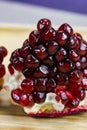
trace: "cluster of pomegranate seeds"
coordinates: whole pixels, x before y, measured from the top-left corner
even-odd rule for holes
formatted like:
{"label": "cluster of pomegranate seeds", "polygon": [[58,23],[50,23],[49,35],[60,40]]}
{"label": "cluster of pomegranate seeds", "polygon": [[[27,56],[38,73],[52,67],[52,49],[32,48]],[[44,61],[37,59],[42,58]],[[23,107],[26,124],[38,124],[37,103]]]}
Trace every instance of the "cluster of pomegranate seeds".
{"label": "cluster of pomegranate seeds", "polygon": [[22,47],[15,50],[12,54],[10,58],[10,63],[8,67],[11,74],[13,74],[15,69],[16,70],[22,72],[25,78],[22,82],[19,88],[16,89],[12,91],[11,95],[13,100],[17,103],[24,106],[30,106],[34,104],[35,103],[42,103],[45,101],[47,93],[52,92],[56,94],[56,99],[57,101],[61,100],[61,101],[65,106],[66,107],[74,108],[78,106],[81,100],[82,101],[85,97],[85,95],[87,87],[87,42],[83,40],[82,36],[78,33],[74,33],[74,32],[71,26],[66,23],[61,25],[56,31],[51,25],[51,21],[45,18],[40,20],[37,24],[37,30],[32,31],[29,36],[29,38],[25,40]]}
{"label": "cluster of pomegranate seeds", "polygon": [[5,47],[1,46],[0,49],[0,78],[1,78],[5,75],[6,71],[5,70],[5,66],[3,65],[3,61],[5,57],[7,54],[7,49]]}

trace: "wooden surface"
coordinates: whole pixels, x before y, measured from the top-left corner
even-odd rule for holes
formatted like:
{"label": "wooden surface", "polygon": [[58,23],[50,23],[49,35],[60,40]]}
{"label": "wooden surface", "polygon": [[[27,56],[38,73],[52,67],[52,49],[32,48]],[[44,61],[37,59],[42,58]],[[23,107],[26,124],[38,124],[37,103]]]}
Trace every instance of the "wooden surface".
{"label": "wooden surface", "polygon": [[[27,115],[23,112],[22,108],[21,108],[17,106],[11,105],[9,106],[0,106],[0,130],[12,130],[16,129],[17,130],[87,130],[87,113],[79,114],[71,116],[60,117],[56,118],[34,118],[26,116]],[[25,28],[27,27],[21,27],[23,28],[16,26],[6,26],[2,27],[1,25],[0,30],[0,46],[3,45],[4,45],[8,48],[9,52],[9,54],[5,61],[5,63],[8,63],[9,56],[12,51],[17,48],[21,46],[24,40],[28,37],[29,33],[32,29],[31,27]],[[78,28],[80,29],[76,29],[75,28],[76,32],[80,32],[83,35],[84,39],[87,39],[87,29],[85,28]]]}

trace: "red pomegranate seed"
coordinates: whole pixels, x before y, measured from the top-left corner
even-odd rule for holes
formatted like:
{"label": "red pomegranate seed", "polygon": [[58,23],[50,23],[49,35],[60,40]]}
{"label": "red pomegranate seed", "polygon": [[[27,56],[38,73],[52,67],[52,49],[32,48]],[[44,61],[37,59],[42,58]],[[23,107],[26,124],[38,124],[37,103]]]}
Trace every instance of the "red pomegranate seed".
{"label": "red pomegranate seed", "polygon": [[39,20],[37,24],[37,28],[39,31],[43,31],[49,28],[50,26],[51,28],[51,21],[48,19],[45,18],[41,19],[40,22]]}
{"label": "red pomegranate seed", "polygon": [[54,92],[54,90],[56,87],[56,83],[54,79],[52,78],[51,78],[47,80],[46,85],[46,91],[49,92]]}
{"label": "red pomegranate seed", "polygon": [[28,41],[26,41],[24,46],[21,48],[20,53],[23,58],[24,58],[28,57],[26,56],[30,54],[32,49],[29,45]]}
{"label": "red pomegranate seed", "polygon": [[41,38],[45,39],[42,41],[49,41],[54,40],[56,35],[56,31],[52,28],[48,28],[48,29],[44,31],[44,32],[41,36]]}
{"label": "red pomegranate seed", "polygon": [[3,56],[4,55],[0,54],[0,65],[3,61]]}
{"label": "red pomegranate seed", "polygon": [[48,54],[47,55],[46,49],[43,45],[39,45],[35,50],[34,48],[34,52],[37,57],[38,58],[42,60],[46,58]]}
{"label": "red pomegranate seed", "polygon": [[63,24],[59,27],[58,31],[63,31],[70,35],[74,34],[73,33],[73,30],[71,26],[69,24],[65,23]]}
{"label": "red pomegranate seed", "polygon": [[29,79],[24,79],[21,84],[21,87],[25,93],[30,93],[34,91],[35,83],[35,79],[31,78],[27,78]]}
{"label": "red pomegranate seed", "polygon": [[32,54],[28,55],[26,59],[26,64],[25,62],[26,66],[26,67],[33,68],[37,68],[39,65],[39,60],[32,55],[30,55]]}
{"label": "red pomegranate seed", "polygon": [[39,78],[38,80],[37,78],[37,83],[35,87],[35,90],[38,91],[42,92],[46,91],[46,83],[48,79],[46,78]]}
{"label": "red pomegranate seed", "polygon": [[49,55],[52,55],[56,53],[59,48],[59,46],[57,42],[53,41],[46,43],[46,47]]}
{"label": "red pomegranate seed", "polygon": [[22,93],[20,96],[20,104],[24,106],[32,106],[34,103],[32,94],[30,94]]}
{"label": "red pomegranate seed", "polygon": [[35,104],[36,103],[43,103],[44,102],[46,97],[46,93],[44,92],[34,92],[33,96]]}
{"label": "red pomegranate seed", "polygon": [[67,75],[63,73],[58,73],[60,74],[57,74],[56,80],[57,84],[61,85],[66,84],[68,80],[68,76]]}
{"label": "red pomegranate seed", "polygon": [[87,79],[87,69],[86,67],[83,71],[83,77],[86,77]]}
{"label": "red pomegranate seed", "polygon": [[60,62],[59,62],[58,66],[58,70],[61,72],[65,73],[69,73],[70,71],[74,69],[74,65],[72,61],[68,60]]}
{"label": "red pomegranate seed", "polygon": [[0,78],[1,78],[5,75],[6,71],[5,70],[5,66],[2,64],[0,64]]}
{"label": "red pomegranate seed", "polygon": [[60,32],[57,32],[56,39],[57,42],[62,46],[65,44],[68,39],[68,37],[66,33],[62,31],[58,31]]}
{"label": "red pomegranate seed", "polygon": [[85,77],[84,76],[81,82],[81,86],[83,90],[86,90],[87,88],[87,78]]}
{"label": "red pomegranate seed", "polygon": [[72,71],[69,75],[69,81],[72,82],[80,83],[82,78],[82,75],[80,71],[79,70],[76,70]]}
{"label": "red pomegranate seed", "polygon": [[17,49],[16,50],[12,52],[10,59],[10,60],[12,63],[14,59],[18,57],[20,57],[20,49],[19,48]]}
{"label": "red pomegranate seed", "polygon": [[18,58],[14,58],[12,62],[13,65],[15,69],[19,71],[23,70],[24,66],[25,68],[24,59],[21,57],[16,57]]}
{"label": "red pomegranate seed", "polygon": [[79,55],[85,55],[87,51],[87,43],[83,42],[82,42],[79,49]]}
{"label": "red pomegranate seed", "polygon": [[76,36],[78,35],[74,34],[70,36],[68,41],[66,45],[67,47],[67,49],[77,49],[75,50],[79,49],[81,41],[81,39]]}
{"label": "red pomegranate seed", "polygon": [[31,77],[31,76],[33,73],[31,69],[26,67],[26,68],[23,69],[22,72],[26,79],[27,78]]}
{"label": "red pomegranate seed", "polygon": [[69,58],[73,61],[75,62],[79,60],[80,59],[80,55],[78,54],[79,53],[74,50],[70,50],[69,53]]}
{"label": "red pomegranate seed", "polygon": [[7,54],[8,53],[7,50],[4,46],[1,46],[0,49],[0,55],[2,52],[2,54],[4,58]]}
{"label": "red pomegranate seed", "polygon": [[40,65],[42,66],[39,66],[39,69],[38,67],[34,73],[34,77],[38,78],[42,78],[47,76],[49,72],[48,67],[44,65]]}
{"label": "red pomegranate seed", "polygon": [[87,58],[83,56],[83,58],[82,56],[80,60],[81,66],[83,69],[86,67],[87,67]]}
{"label": "red pomegranate seed", "polygon": [[43,59],[43,63],[47,66],[48,66],[52,67],[54,64],[53,58],[54,57],[51,56],[47,57],[44,61]]}
{"label": "red pomegranate seed", "polygon": [[29,36],[29,39],[28,40],[31,47],[35,47],[33,46],[37,45],[38,41],[39,43],[40,37],[40,33],[36,30],[35,30],[31,32]]}
{"label": "red pomegranate seed", "polygon": [[14,69],[11,63],[10,65],[9,63],[8,68],[8,69],[11,75],[15,74],[14,73]]}
{"label": "red pomegranate seed", "polygon": [[11,96],[14,102],[15,101],[16,103],[20,103],[20,95],[23,93],[21,89],[18,88],[11,91]]}
{"label": "red pomegranate seed", "polygon": [[56,53],[55,57],[58,62],[63,60],[67,58],[67,53],[65,49],[64,48],[60,48],[60,50]]}

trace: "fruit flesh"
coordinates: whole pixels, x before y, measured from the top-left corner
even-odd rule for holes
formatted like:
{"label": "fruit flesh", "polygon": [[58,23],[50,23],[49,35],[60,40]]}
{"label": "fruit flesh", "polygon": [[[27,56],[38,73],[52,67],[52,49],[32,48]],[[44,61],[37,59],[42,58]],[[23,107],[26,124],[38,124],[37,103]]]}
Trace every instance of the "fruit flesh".
{"label": "fruit flesh", "polygon": [[[71,26],[67,24],[66,23],[62,25],[56,31],[51,25],[51,21],[46,19],[41,19],[37,24],[37,30],[35,30],[31,32],[28,39],[24,41],[23,46],[12,53],[10,60],[10,65],[9,69],[11,74],[13,74],[13,70],[11,72],[11,66],[13,69],[23,73],[23,74],[25,78],[24,80],[29,80],[34,79],[34,84],[33,84],[29,86],[29,82],[25,84],[24,88],[20,83],[19,89],[23,91],[22,96],[26,91],[27,95],[32,95],[32,100],[33,101],[29,100],[30,101],[27,106],[32,102],[33,106],[36,103],[40,104],[45,102],[46,96],[48,93],[52,92],[56,94],[56,98],[57,102],[60,101],[64,104],[65,107],[73,108],[77,107],[82,100],[84,100],[87,87],[87,83],[86,85],[87,80],[87,76],[85,73],[84,75],[86,68],[87,70],[87,42],[85,42],[81,35],[77,33],[74,33],[74,32]],[[21,102],[21,98],[20,97],[20,101],[17,103],[20,105],[26,106],[28,100],[25,100],[25,104]],[[13,94],[12,92],[12,99],[15,100]],[[15,90],[11,91],[14,92]],[[19,96],[21,97],[21,94]],[[26,61],[25,59],[26,56]]]}

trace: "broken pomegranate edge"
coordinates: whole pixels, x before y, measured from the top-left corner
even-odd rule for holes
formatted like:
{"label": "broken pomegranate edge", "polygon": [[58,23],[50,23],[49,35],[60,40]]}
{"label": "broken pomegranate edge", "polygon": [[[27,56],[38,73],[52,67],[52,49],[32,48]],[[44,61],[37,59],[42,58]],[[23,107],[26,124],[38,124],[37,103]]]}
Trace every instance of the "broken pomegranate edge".
{"label": "broken pomegranate edge", "polygon": [[[84,101],[87,96],[86,89],[87,91],[87,43],[79,33],[74,33],[73,29],[69,24],[65,23],[63,24],[56,30],[52,27],[50,19],[44,18],[40,20],[39,20],[37,24],[37,30],[32,31],[29,35],[29,36],[24,42],[21,48],[17,48],[16,50],[12,52],[10,59],[10,62],[8,66],[9,72],[13,77],[15,72],[18,72],[22,74],[24,78],[19,85],[12,89],[11,93],[11,97],[13,101],[22,107],[25,108],[31,109],[31,111],[29,111],[25,110],[25,111],[28,115],[35,116],[46,116],[53,117],[67,115],[78,113],[82,112],[87,111],[86,101],[82,105],[82,101]],[[45,103],[46,103],[48,93],[50,96],[50,93],[53,93],[51,99],[50,104],[52,104],[53,109],[52,110],[54,111],[49,111],[48,113],[44,111],[42,112],[38,111],[34,113],[31,108],[34,106],[39,104],[39,106]],[[54,104],[58,105],[58,102],[61,108],[56,108],[59,107],[59,106],[53,107],[53,103]],[[47,110],[49,108],[49,104],[48,106]],[[57,110],[60,109],[62,110]]]}
{"label": "broken pomegranate edge", "polygon": [[70,115],[73,115],[80,114],[84,112],[87,112],[87,105],[83,105],[85,106],[81,106],[80,108],[78,107],[73,109],[69,109],[59,112],[48,112],[50,113],[44,112],[30,113],[26,115],[33,117],[55,117],[53,118],[58,117]]}

